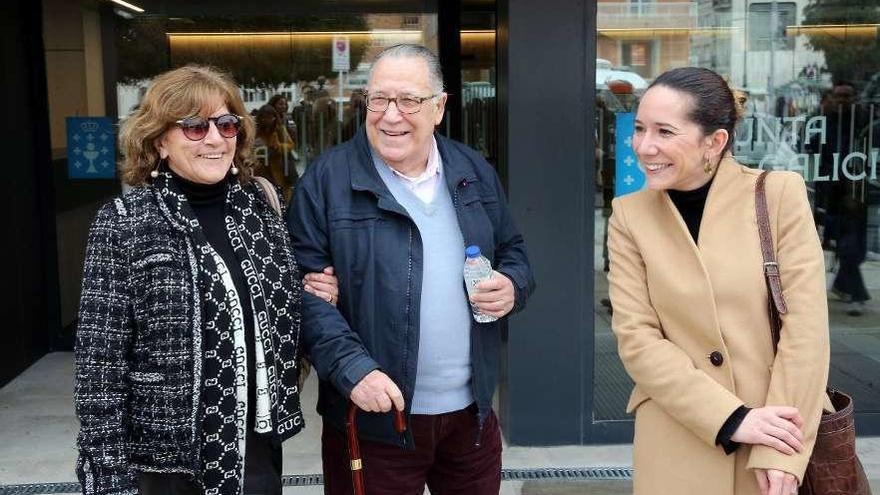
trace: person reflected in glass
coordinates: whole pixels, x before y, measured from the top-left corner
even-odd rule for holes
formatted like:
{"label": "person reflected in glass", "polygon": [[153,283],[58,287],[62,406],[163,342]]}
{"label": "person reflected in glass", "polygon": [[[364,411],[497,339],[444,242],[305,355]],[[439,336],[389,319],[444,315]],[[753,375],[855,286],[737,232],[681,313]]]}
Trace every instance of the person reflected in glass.
{"label": "person reflected in glass", "polygon": [[300,136],[297,141],[300,147],[300,153],[299,158],[303,163],[307,163],[318,154],[318,136],[319,124],[316,119],[315,114],[315,104],[317,97],[316,89],[310,83],[304,83],[301,90],[302,98],[299,102],[292,110],[293,119],[296,123],[299,130]]}
{"label": "person reflected in glass", "polygon": [[610,255],[609,291],[613,307],[612,325],[622,363],[636,384],[626,409],[635,415],[634,460],[634,494],[718,495],[793,494],[802,478],[814,444],[825,395],[829,361],[828,317],[825,291],[824,260],[802,177],[792,172],[772,172],[767,179],[766,192],[783,287],[788,304],[777,354],[773,350],[768,312],[768,301],[755,210],[755,185],[760,172],[738,164],[731,155],[733,133],[742,111],[742,102],[719,75],[707,69],[690,67],[670,70],[658,76],[643,95],[637,111],[632,145],[647,179],[647,190],[614,199],[608,240]]}
{"label": "person reflected in glass", "polygon": [[[813,136],[806,146],[809,151],[820,155],[819,175],[827,179],[815,182],[816,194],[816,205],[822,213],[824,245],[834,251],[837,264],[831,291],[836,298],[847,304],[846,311],[851,316],[862,316],[870,296],[865,285],[860,266],[867,258],[867,179],[853,180],[834,167],[851,153],[864,150],[858,148],[858,135],[867,122],[867,114],[858,103],[854,84],[841,80],[834,83],[824,103],[826,125],[824,135]],[[865,165],[859,160],[852,160],[850,167],[853,176],[865,171],[853,169]]]}
{"label": "person reflected in glass", "polygon": [[75,407],[79,422],[77,474],[84,494],[127,493],[156,494],[189,493],[281,493],[281,443],[304,427],[298,390],[301,300],[317,297],[335,304],[338,294],[336,278],[326,273],[311,274],[304,288],[284,222],[252,179],[254,126],[244,107],[239,89],[228,75],[203,66],[185,66],[155,77],[140,106],[122,125],[119,141],[122,152],[121,178],[134,189],[102,206],[89,229],[75,347]]}
{"label": "person reflected in glass", "polygon": [[287,98],[280,94],[276,94],[270,98],[267,104],[273,107],[277,112],[280,125],[277,131],[279,135],[278,138],[279,142],[287,143],[291,143],[291,154],[294,160],[299,159],[296,152],[297,132],[297,126],[295,121],[289,111],[289,104]]}
{"label": "person reflected in glass", "polygon": [[[313,133],[313,149],[320,153],[339,143],[337,141],[339,123],[337,119],[338,113],[336,101],[324,91],[325,95],[316,97],[312,107]],[[315,94],[321,94],[319,91]]]}
{"label": "person reflected in glass", "polygon": [[281,188],[285,199],[289,199],[297,180],[298,176],[293,160],[289,160],[294,146],[293,142],[285,139],[286,133],[278,113],[274,107],[268,104],[259,108],[256,115],[256,133],[255,148],[264,161],[256,170],[256,174],[267,178],[275,185]]}
{"label": "person reflected in glass", "polygon": [[367,111],[366,106],[366,96],[363,90],[356,90],[351,92],[349,99],[348,105],[344,106],[343,111],[343,139],[351,139],[362,125]]}

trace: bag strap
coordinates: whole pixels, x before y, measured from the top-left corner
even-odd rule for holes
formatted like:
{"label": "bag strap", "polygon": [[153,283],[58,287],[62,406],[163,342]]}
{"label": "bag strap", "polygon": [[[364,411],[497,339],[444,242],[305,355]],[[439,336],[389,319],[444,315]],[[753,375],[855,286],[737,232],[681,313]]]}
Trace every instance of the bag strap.
{"label": "bag strap", "polygon": [[277,191],[270,181],[264,177],[254,175],[253,178],[259,189],[261,189],[266,200],[277,215],[281,216],[281,206]]}
{"label": "bag strap", "polygon": [[763,261],[763,270],[768,290],[768,309],[770,318],[772,339],[775,353],[780,336],[782,324],[781,315],[787,313],[787,305],[783,297],[779,266],[776,259],[771,230],[765,190],[765,180],[770,171],[764,171],[759,175],[755,188],[755,207]]}

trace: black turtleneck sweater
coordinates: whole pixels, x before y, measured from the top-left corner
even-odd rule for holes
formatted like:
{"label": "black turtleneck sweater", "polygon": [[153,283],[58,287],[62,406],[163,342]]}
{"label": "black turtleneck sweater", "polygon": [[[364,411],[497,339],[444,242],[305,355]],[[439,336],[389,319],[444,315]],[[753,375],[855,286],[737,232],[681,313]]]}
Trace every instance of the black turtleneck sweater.
{"label": "black turtleneck sweater", "polygon": [[705,204],[712,181],[711,179],[709,182],[697,189],[688,191],[668,190],[668,195],[682,216],[695,244],[698,242],[699,229]]}
{"label": "black turtleneck sweater", "polygon": [[226,200],[229,183],[228,179],[215,184],[202,184],[189,181],[171,171],[177,186],[186,197],[209,243],[222,259],[227,266],[239,296],[245,328],[245,340],[247,356],[248,396],[245,483],[246,491],[258,491],[262,493],[281,493],[281,445],[267,435],[260,435],[254,432],[256,398],[255,343],[254,316],[249,295],[250,293],[241,265],[233,250],[224,219],[227,214]]}
{"label": "black turtleneck sweater", "polygon": [[[697,189],[689,191],[668,190],[668,195],[681,215],[696,245],[706,200],[713,180],[711,180],[706,184]],[[730,439],[740,425],[750,409],[742,405],[728,418],[716,436],[716,444],[721,446],[728,455],[738,449],[739,443]]]}

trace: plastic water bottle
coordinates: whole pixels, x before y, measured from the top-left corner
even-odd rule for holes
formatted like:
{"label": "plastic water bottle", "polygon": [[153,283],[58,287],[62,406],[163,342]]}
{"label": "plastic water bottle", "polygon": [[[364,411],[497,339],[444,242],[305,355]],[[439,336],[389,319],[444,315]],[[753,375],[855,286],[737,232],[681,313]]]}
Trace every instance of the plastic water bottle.
{"label": "plastic water bottle", "polygon": [[[480,247],[472,245],[467,247],[465,251],[466,257],[463,273],[468,295],[472,295],[481,292],[476,287],[477,284],[485,280],[492,278],[493,272],[491,264],[487,258],[481,255]],[[480,312],[476,305],[471,302],[471,307],[474,319],[478,322],[483,323],[494,322],[497,318],[493,316],[484,314]]]}

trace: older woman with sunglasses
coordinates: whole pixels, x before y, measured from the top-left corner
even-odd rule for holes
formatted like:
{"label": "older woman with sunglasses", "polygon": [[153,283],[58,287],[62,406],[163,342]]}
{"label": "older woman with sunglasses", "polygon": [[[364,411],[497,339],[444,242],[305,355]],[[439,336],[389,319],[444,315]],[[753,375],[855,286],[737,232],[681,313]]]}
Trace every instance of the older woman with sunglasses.
{"label": "older woman with sunglasses", "polygon": [[156,77],[138,110],[123,123],[119,141],[125,157],[121,166],[122,179],[135,188],[99,209],[88,238],[76,344],[75,404],[80,423],[77,471],[84,494],[127,493],[156,494],[185,493],[281,493],[281,442],[303,429],[298,387],[301,304],[335,303],[338,291],[331,267],[301,282],[286,227],[269,201],[278,191],[262,188],[251,179],[254,124],[247,115],[237,87],[228,76],[210,68],[187,65]]}

